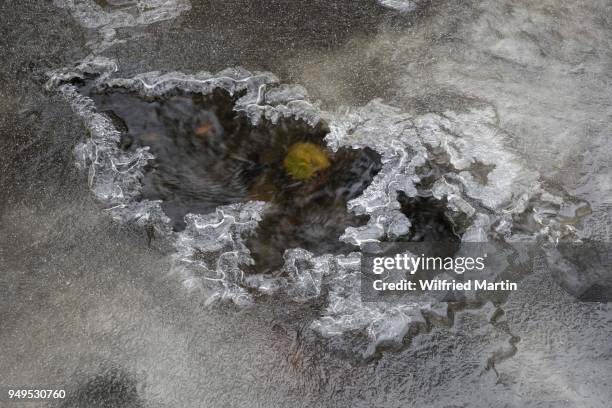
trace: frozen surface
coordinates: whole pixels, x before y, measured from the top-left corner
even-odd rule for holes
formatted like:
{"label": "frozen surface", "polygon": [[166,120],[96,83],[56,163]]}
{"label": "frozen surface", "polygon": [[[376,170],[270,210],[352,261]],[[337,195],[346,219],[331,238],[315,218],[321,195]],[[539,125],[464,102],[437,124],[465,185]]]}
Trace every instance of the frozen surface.
{"label": "frozen surface", "polygon": [[125,41],[125,39],[117,39],[117,30],[123,28],[130,27],[145,26],[156,22],[173,19],[191,8],[190,0],[113,0],[101,2],[107,4],[106,8],[94,0],[54,0],[53,4],[58,7],[67,9],[79,24],[85,28],[97,30],[96,37],[87,43],[94,53],[100,52],[116,43]]}
{"label": "frozen surface", "polygon": [[[148,2],[150,9],[140,9],[131,1],[7,2],[1,5],[4,33],[1,101],[0,182],[3,189],[0,244],[2,333],[2,383],[42,384],[52,377],[74,389],[86,390],[91,379],[120,367],[118,379],[134,378],[140,406],[341,406],[608,407],[610,398],[610,311],[607,304],[579,302],[544,273],[523,277],[520,290],[498,305],[481,301],[478,308],[457,311],[426,295],[400,307],[360,303],[355,255],[317,257],[302,250],[287,252],[284,276],[242,276],[242,234],[258,222],[264,203],[249,203],[191,217],[185,235],[171,233],[158,202],[134,202],[141,166],[150,159],[146,150],[128,156],[113,145],[117,134],[66,81],[76,73],[118,72],[101,79],[148,92],[163,91],[165,86],[190,86],[206,92],[206,83],[238,89],[241,81],[254,84],[240,108],[252,117],[302,114],[311,121],[324,120],[331,126],[330,147],[370,145],[383,155],[384,168],[368,190],[350,204],[351,210],[372,215],[368,228],[346,231],[344,239],[361,245],[406,234],[412,221],[399,212],[395,192],[436,194],[462,220],[468,215],[462,240],[497,242],[583,236],[604,241],[610,238],[610,61],[610,2],[435,2],[404,13],[392,9],[402,2],[311,2],[246,9],[248,2]],[[212,253],[234,247],[237,255],[219,266],[197,250]],[[43,91],[45,73],[70,66],[56,75],[60,93]],[[433,174],[439,182],[418,186],[423,174]],[[350,364],[355,357],[375,355],[375,362]],[[145,232],[151,224],[157,229],[151,242]],[[239,307],[223,302],[206,301],[232,298]]]}
{"label": "frozen surface", "polygon": [[391,9],[396,10],[403,13],[414,11],[417,6],[416,2],[408,0],[379,0],[380,4]]}
{"label": "frozen surface", "polygon": [[[348,210],[370,218],[364,227],[349,227],[340,239],[358,248],[410,236],[411,219],[401,211],[399,194],[409,197],[431,197],[447,204],[447,214],[466,242],[504,242],[573,239],[578,215],[575,211],[563,217],[558,215],[571,197],[553,195],[541,187],[538,174],[527,167],[504,143],[504,135],[497,126],[495,112],[487,106],[460,113],[449,111],[440,114],[410,115],[376,100],[360,108],[343,108],[333,113],[322,111],[308,100],[306,92],[301,86],[280,85],[273,74],[262,72],[252,73],[240,68],[227,69],[216,74],[202,72],[195,74],[148,72],[129,79],[112,77],[118,66],[111,60],[98,57],[82,62],[77,67],[50,72],[47,86],[62,93],[90,131],[89,139],[75,148],[78,165],[89,170],[89,187],[116,218],[144,226],[169,239],[177,249],[174,271],[189,289],[200,289],[206,302],[229,299],[242,306],[253,301],[247,289],[259,289],[263,295],[281,291],[294,301],[303,302],[323,297],[328,305],[311,327],[326,337],[361,332],[367,341],[357,355],[370,359],[381,345],[400,347],[411,326],[425,323],[421,310],[437,307],[438,300],[426,295],[400,306],[361,302],[359,253],[347,257],[330,253],[317,257],[300,247],[286,251],[283,268],[268,275],[245,278],[246,267],[254,263],[246,243],[247,236],[254,231],[266,208],[265,203],[257,202],[220,207],[214,214],[190,214],[186,216],[187,229],[172,233],[169,218],[164,215],[159,202],[143,202],[137,198],[146,161],[155,159],[144,146],[128,154],[118,146],[120,135],[105,115],[96,112],[90,99],[81,95],[71,81],[94,75],[93,86],[129,90],[145,97],[165,95],[176,90],[207,95],[219,87],[231,95],[242,92],[233,109],[247,116],[254,125],[265,119],[275,124],[281,116],[300,119],[313,126],[325,119],[331,128],[327,140],[333,151],[343,146],[354,148],[372,148],[381,155],[383,167],[363,194],[348,203]],[[490,272],[492,281],[507,270],[503,266]]]}

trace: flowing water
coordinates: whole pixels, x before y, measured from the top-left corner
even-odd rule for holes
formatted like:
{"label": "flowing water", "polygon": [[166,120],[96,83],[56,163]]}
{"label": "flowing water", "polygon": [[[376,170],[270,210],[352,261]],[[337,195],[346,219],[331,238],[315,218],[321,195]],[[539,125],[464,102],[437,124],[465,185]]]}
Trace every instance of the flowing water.
{"label": "flowing water", "polygon": [[[577,241],[608,243],[610,236],[610,161],[612,9],[608,1],[572,2],[335,1],[277,2],[174,0],[131,1],[56,0],[52,2],[2,1],[0,88],[0,186],[4,192],[0,208],[0,386],[62,386],[70,397],[59,406],[166,407],[225,406],[608,407],[610,396],[612,311],[607,302],[606,270],[557,276],[544,268],[523,268],[525,260],[506,250],[510,242]],[[359,252],[376,242],[426,242],[435,240],[461,247],[483,240],[500,254],[489,278],[516,277],[520,290],[502,297],[420,293],[400,304],[361,302]]]}

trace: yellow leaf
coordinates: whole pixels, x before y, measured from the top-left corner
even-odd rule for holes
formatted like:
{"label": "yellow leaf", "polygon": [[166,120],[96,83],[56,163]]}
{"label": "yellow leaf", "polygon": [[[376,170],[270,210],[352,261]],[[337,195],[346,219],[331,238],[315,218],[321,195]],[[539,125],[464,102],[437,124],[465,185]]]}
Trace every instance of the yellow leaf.
{"label": "yellow leaf", "polygon": [[284,169],[295,179],[300,180],[307,180],[313,177],[316,173],[329,167],[330,163],[328,156],[322,148],[312,143],[307,143],[303,142],[293,144],[288,150],[288,152],[283,162]]}

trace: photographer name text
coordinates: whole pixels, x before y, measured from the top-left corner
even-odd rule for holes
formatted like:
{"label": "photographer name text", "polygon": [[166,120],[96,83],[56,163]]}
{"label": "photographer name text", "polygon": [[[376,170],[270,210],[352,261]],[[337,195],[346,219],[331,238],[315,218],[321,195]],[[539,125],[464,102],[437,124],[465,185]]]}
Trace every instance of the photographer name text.
{"label": "photographer name text", "polygon": [[375,291],[446,291],[450,290],[455,291],[469,291],[473,290],[492,291],[516,291],[518,287],[517,283],[508,280],[493,282],[485,280],[475,280],[459,281],[436,279],[427,280],[423,279],[415,281],[403,280],[395,282],[386,282],[382,280],[377,280],[373,281],[373,287]]}

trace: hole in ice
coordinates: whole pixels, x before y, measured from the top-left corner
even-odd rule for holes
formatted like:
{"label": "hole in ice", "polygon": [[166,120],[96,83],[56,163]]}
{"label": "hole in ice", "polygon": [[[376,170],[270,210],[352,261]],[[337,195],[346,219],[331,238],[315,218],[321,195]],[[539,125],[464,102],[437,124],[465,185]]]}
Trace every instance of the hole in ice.
{"label": "hole in ice", "polygon": [[184,216],[188,213],[207,214],[219,206],[250,200],[262,200],[271,204],[259,226],[247,243],[256,262],[255,271],[260,272],[273,272],[282,266],[282,254],[289,248],[304,248],[317,254],[345,252],[355,248],[341,242],[339,238],[347,227],[364,225],[367,219],[347,212],[346,203],[361,194],[381,168],[379,155],[370,149],[341,148],[335,153],[328,150],[323,139],[328,131],[323,123],[314,127],[300,120],[283,118],[275,124],[265,120],[254,126],[247,117],[232,110],[239,95],[232,96],[221,88],[208,95],[175,93],[164,97],[146,98],[122,89],[101,90],[92,95],[100,112],[104,112],[122,133],[122,147],[127,150],[147,145],[155,158],[145,169],[142,199],[162,200],[162,208],[173,221],[175,230],[179,231],[185,228]]}
{"label": "hole in ice", "polygon": [[448,210],[446,202],[432,197],[425,196],[409,197],[402,193],[398,193],[398,200],[401,205],[401,211],[408,217],[411,222],[410,234],[406,237],[409,241],[430,242],[459,242],[461,237],[460,233],[456,231],[456,227],[447,214]]}

